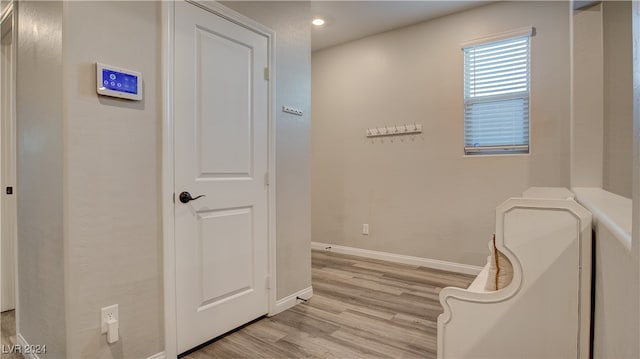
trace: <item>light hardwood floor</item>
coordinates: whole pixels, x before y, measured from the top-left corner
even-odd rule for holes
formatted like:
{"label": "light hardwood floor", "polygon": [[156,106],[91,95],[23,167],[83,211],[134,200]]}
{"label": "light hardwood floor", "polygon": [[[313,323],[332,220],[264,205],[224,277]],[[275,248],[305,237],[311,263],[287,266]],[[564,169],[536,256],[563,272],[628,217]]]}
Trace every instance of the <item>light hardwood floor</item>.
{"label": "light hardwood floor", "polygon": [[[190,359],[259,358],[349,358],[434,358],[436,354],[436,320],[442,309],[438,300],[438,292],[445,286],[467,287],[474,277],[414,266],[403,265],[323,251],[312,251],[312,280],[314,295],[309,301],[270,318],[263,318],[248,325],[185,357]],[[2,312],[2,345],[15,344],[15,324],[14,311]],[[21,355],[2,354],[2,359],[23,359]]]}
{"label": "light hardwood floor", "polygon": [[15,314],[15,310],[8,311],[2,312],[1,317],[1,342],[2,348],[0,348],[0,358],[5,359],[23,359],[22,355],[18,353],[9,353],[11,346],[16,344]]}
{"label": "light hardwood floor", "polygon": [[442,310],[437,295],[444,286],[466,287],[474,280],[472,276],[345,255],[324,251],[312,251],[312,281],[314,295],[309,301],[270,318],[264,318],[223,337],[211,344],[184,357],[189,359],[222,358],[436,358],[436,320]]}

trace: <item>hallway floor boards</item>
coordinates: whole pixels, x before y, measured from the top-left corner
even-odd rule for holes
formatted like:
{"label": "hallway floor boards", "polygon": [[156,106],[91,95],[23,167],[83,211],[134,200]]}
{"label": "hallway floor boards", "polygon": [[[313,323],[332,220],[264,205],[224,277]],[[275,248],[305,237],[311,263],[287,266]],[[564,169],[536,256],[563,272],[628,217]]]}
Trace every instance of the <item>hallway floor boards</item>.
{"label": "hallway floor boards", "polygon": [[16,344],[15,312],[15,310],[9,310],[1,313],[1,342],[2,348],[0,348],[0,359],[23,359],[22,355],[18,353],[8,353],[11,351],[10,347]]}
{"label": "hallway floor boards", "polygon": [[437,295],[444,286],[468,287],[474,277],[421,267],[398,264],[324,251],[314,251],[312,253],[312,281],[314,296],[309,300],[273,317],[260,319],[184,357],[189,359],[234,358],[436,358],[436,320],[442,310]]}

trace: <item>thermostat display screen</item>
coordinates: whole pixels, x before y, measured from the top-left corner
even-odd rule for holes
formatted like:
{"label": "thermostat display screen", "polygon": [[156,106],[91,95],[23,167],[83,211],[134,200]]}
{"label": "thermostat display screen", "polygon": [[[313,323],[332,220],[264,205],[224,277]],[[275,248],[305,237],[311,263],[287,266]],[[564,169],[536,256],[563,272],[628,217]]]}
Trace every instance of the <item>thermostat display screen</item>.
{"label": "thermostat display screen", "polygon": [[98,95],[115,97],[118,98],[139,101],[143,99],[143,78],[141,72],[116,67],[100,63],[96,63],[96,91]]}
{"label": "thermostat display screen", "polygon": [[102,69],[102,86],[107,89],[115,91],[123,92],[133,94],[138,94],[138,77],[136,76],[111,70],[107,69]]}

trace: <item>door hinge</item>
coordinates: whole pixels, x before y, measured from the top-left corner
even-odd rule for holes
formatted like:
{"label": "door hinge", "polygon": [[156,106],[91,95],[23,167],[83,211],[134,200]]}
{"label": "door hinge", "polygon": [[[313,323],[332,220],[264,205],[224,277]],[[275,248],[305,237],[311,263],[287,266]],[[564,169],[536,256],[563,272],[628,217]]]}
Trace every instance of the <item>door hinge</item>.
{"label": "door hinge", "polygon": [[269,186],[270,185],[269,180],[269,174],[267,171],[264,176],[264,182],[266,186]]}
{"label": "door hinge", "polygon": [[266,276],[266,289],[269,290],[271,289],[270,284],[270,276]]}
{"label": "door hinge", "polygon": [[264,69],[264,78],[267,82],[268,81],[270,80],[270,76],[269,69],[270,68],[266,67]]}

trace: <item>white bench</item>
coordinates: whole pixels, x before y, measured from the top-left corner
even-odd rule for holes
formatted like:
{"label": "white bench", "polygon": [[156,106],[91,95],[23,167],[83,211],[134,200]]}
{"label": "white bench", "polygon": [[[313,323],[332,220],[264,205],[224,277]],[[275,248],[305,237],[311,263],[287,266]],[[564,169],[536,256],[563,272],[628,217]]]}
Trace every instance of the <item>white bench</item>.
{"label": "white bench", "polygon": [[496,246],[509,260],[513,267],[513,280],[505,288],[495,291],[485,291],[485,285],[488,273],[488,264],[467,289],[448,287],[441,290],[440,299],[445,311],[438,317],[438,358],[587,358],[589,353],[591,268],[591,213],[576,202],[572,193],[563,188],[532,188],[525,192],[522,198],[510,198],[496,209]]}

